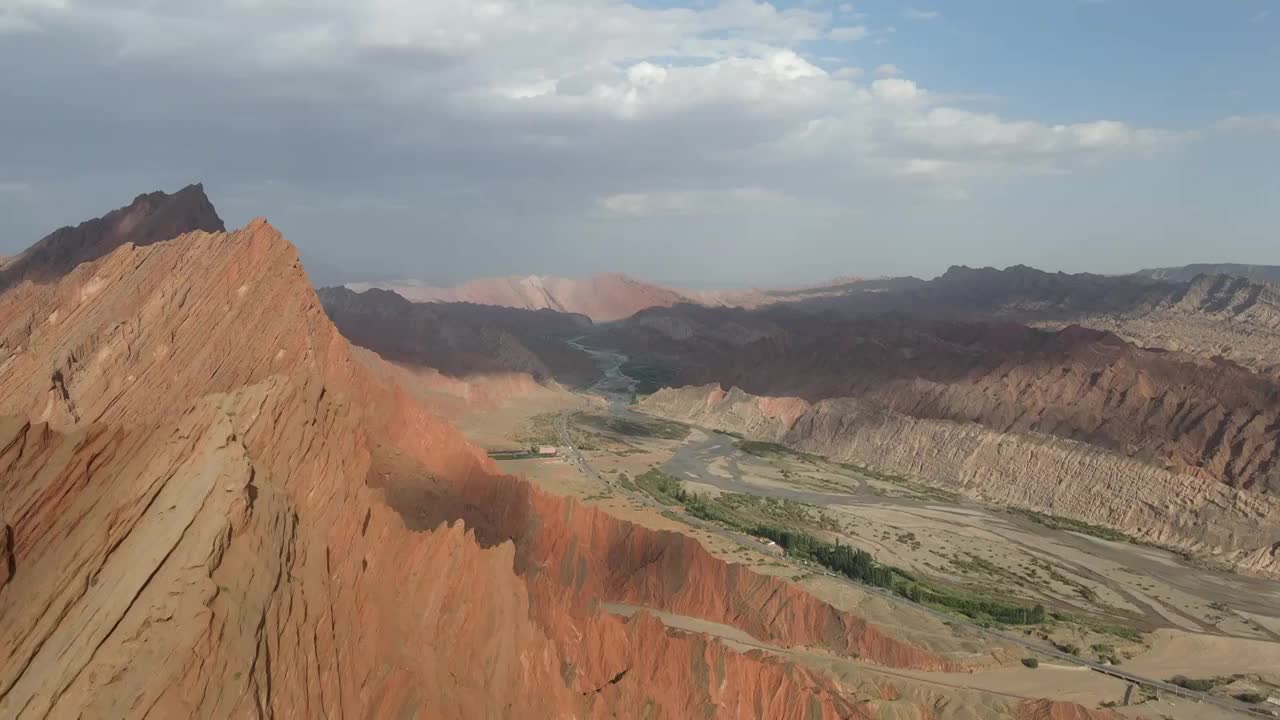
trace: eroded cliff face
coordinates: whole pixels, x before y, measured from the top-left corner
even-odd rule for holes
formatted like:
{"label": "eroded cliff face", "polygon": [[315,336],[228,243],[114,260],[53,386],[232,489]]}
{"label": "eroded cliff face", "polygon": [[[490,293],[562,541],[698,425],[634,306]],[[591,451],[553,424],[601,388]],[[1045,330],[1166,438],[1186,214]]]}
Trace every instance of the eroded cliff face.
{"label": "eroded cliff face", "polygon": [[[0,299],[0,595],[0,717],[295,717],[586,718],[813,718],[929,717],[932,711],[875,682],[855,689],[759,652],[741,654],[708,637],[671,631],[643,613],[627,621],[600,611],[601,602],[628,603],[722,622],[779,645],[818,646],[893,668],[956,669],[963,665],[904,642],[785,583],[715,559],[688,537],[640,528],[498,474],[484,456],[402,390],[367,372],[328,319],[302,273],[295,250],[264,220],[232,233],[193,232],[143,246],[126,244],[59,273],[26,276]],[[999,713],[1013,718],[1021,710],[1010,700]]]}
{"label": "eroded cliff face", "polygon": [[1280,345],[1280,285],[1221,274],[1199,276],[1162,294],[1157,294],[1148,302],[1135,308],[1103,313],[1085,313],[1073,318],[1072,322],[1113,332],[1142,346],[1164,348],[1207,357],[1223,357],[1267,376],[1280,377],[1280,358],[1276,350]]}
{"label": "eroded cliff face", "polygon": [[1039,433],[1091,444],[1180,474],[1190,474],[1264,492],[1280,491],[1280,382],[1229,362],[1136,347],[1113,334],[1075,326],[1049,332],[1019,325],[930,321],[892,315],[865,318],[683,309],[644,312],[608,334],[626,352],[663,357],[678,368],[677,382],[694,386],[712,382],[768,397],[798,396],[812,402],[830,398],[857,398],[914,418],[975,422],[998,432]]}
{"label": "eroded cliff face", "polygon": [[797,398],[760,398],[735,388],[729,391],[711,385],[661,390],[641,402],[645,410],[666,417],[735,432],[839,460],[867,464],[996,503],[1066,517],[1114,528],[1140,539],[1214,557],[1249,572],[1280,576],[1274,545],[1280,538],[1280,501],[1268,495],[1235,489],[1210,479],[1171,472],[1082,443],[1039,434],[998,432],[975,423],[910,417],[865,400],[838,397],[813,403]]}

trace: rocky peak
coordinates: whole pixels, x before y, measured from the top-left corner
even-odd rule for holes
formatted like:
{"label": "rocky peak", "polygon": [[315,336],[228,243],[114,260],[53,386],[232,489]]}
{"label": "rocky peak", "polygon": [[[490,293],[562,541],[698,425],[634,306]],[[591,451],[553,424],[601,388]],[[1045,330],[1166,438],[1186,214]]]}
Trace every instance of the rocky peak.
{"label": "rocky peak", "polygon": [[222,232],[225,226],[200,184],[192,184],[174,193],[155,192],[139,195],[127,206],[114,210],[99,218],[56,230],[4,265],[0,273],[0,291],[26,279],[41,283],[63,275],[82,263],[99,258],[126,243],[142,246],[171,239],[191,231]]}

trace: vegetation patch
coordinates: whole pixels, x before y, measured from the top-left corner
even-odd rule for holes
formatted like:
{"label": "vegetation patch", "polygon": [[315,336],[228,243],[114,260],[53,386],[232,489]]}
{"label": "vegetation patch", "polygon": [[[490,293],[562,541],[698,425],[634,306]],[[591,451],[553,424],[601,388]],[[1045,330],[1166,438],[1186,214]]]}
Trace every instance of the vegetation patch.
{"label": "vegetation patch", "polygon": [[1226,677],[1204,678],[1189,678],[1180,674],[1169,679],[1168,683],[1190,690],[1198,692],[1209,692],[1220,685],[1228,684],[1232,682],[1232,678]]}
{"label": "vegetation patch", "polygon": [[742,440],[735,443],[735,447],[744,452],[755,456],[768,459],[785,458],[796,459],[816,463],[824,459],[820,456],[799,451],[777,443],[749,440]]}
{"label": "vegetation patch", "polygon": [[929,499],[949,503],[957,503],[961,497],[959,493],[941,489],[896,475],[877,471],[864,466],[852,463],[837,463],[838,467],[848,472],[871,479],[901,487],[924,499]]}
{"label": "vegetation patch", "polygon": [[636,381],[635,392],[640,395],[649,395],[664,387],[671,386],[676,377],[676,370],[671,366],[653,361],[639,360],[628,360],[621,365],[619,369],[625,375]]}
{"label": "vegetation patch", "polygon": [[1048,515],[1028,510],[1018,509],[1010,509],[1013,513],[1023,516],[1050,529],[1076,532],[1106,540],[1120,542],[1132,542],[1133,540],[1130,536],[1113,529],[1059,516]]}
{"label": "vegetation patch", "polygon": [[531,445],[558,445],[561,439],[556,427],[556,422],[558,418],[558,413],[546,413],[536,415],[528,420],[523,432],[517,439],[520,442]]}
{"label": "vegetation patch", "polygon": [[[653,468],[634,479],[634,486],[664,505],[673,506],[682,505],[688,515],[774,542],[790,556],[819,565],[860,583],[885,589],[899,596],[924,605],[965,616],[981,624],[1031,625],[1043,623],[1050,617],[1042,604],[1028,604],[1001,599],[959,588],[944,586],[916,577],[901,569],[875,561],[870,553],[850,545],[828,542],[809,532],[805,528],[836,530],[835,523],[817,509],[802,503],[728,492],[716,498],[689,492],[682,481]],[[631,481],[623,475],[619,478],[624,487]]]}
{"label": "vegetation patch", "polygon": [[683,440],[689,435],[690,427],[679,423],[660,419],[632,419],[581,414],[574,418],[585,424],[589,424],[598,429],[629,437],[646,438],[654,438],[670,440]]}
{"label": "vegetation patch", "polygon": [[634,485],[640,490],[649,495],[662,504],[672,506],[685,504],[693,496],[684,489],[681,481],[662,472],[655,467],[634,478]]}
{"label": "vegetation patch", "polygon": [[890,590],[901,597],[939,609],[955,612],[980,622],[995,622],[1013,625],[1039,624],[1046,620],[1046,611],[1042,605],[1027,606],[957,589],[942,587],[914,577],[899,568],[878,563],[865,551],[846,545],[828,543],[805,533],[766,526],[759,526],[751,530],[752,534],[772,540],[785,549],[790,555],[814,562],[861,583]]}

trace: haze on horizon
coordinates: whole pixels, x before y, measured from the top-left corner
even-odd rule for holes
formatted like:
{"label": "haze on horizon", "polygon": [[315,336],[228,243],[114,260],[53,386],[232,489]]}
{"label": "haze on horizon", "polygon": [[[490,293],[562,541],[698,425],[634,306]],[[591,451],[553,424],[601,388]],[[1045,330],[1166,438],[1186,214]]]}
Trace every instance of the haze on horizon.
{"label": "haze on horizon", "polygon": [[491,275],[580,275],[616,271],[680,286],[786,285],[846,275],[936,275],[953,263],[1112,273],[1196,262],[1280,263],[1280,54],[1275,50],[1280,8],[1273,0],[1224,3],[1139,0],[980,1],[967,3],[547,0],[438,1],[141,3],[128,0],[0,0],[0,132],[0,254],[17,252],[70,218],[96,216],[143,192],[201,181],[229,226],[265,214],[308,256],[359,276],[414,277],[443,284]]}

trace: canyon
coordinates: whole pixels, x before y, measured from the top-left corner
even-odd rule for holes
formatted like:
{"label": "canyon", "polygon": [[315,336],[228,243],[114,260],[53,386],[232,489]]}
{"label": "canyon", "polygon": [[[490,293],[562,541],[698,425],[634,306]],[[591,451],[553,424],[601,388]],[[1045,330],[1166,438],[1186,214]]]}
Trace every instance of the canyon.
{"label": "canyon", "polygon": [[[1009,661],[1006,655],[950,656],[922,647],[782,580],[717,558],[688,535],[639,526],[508,475],[397,382],[385,359],[349,346],[305,276],[296,249],[263,218],[227,233],[198,185],[173,195],[150,194],[98,220],[55,232],[6,265],[0,304],[0,514],[5,562],[0,580],[0,715],[7,717],[315,717],[913,718],[973,716],[931,684],[836,677],[761,651],[741,652],[709,635],[672,628],[644,611],[626,619],[602,608],[616,602],[721,623],[781,648],[808,648],[856,660],[858,667],[936,672]],[[1071,704],[984,695],[986,714],[1028,720],[1105,720],[1114,714]],[[466,338],[449,352],[489,352]]]}

